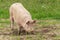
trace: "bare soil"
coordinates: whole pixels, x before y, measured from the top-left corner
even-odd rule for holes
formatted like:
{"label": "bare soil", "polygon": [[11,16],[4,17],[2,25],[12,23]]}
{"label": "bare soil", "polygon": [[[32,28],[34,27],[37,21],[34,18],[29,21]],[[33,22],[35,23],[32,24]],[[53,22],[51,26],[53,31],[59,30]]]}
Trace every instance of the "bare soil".
{"label": "bare soil", "polygon": [[[5,23],[1,22],[0,25],[0,40],[60,40],[60,24],[59,26],[60,23],[59,22],[54,20],[55,21],[51,20],[49,20],[43,21],[42,20],[38,21],[38,22],[34,28],[35,28],[35,34],[25,34],[23,33],[19,35],[18,36],[16,30],[13,34],[12,31],[10,27],[10,23]],[[3,21],[5,21],[4,19]]]}

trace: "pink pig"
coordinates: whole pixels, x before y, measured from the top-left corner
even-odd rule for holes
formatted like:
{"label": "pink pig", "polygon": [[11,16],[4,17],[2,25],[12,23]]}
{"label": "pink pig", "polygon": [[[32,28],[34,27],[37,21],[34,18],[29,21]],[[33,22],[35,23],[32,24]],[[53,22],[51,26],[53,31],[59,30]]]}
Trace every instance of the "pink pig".
{"label": "pink pig", "polygon": [[15,21],[16,24],[18,24],[19,28],[22,27],[28,32],[30,32],[34,30],[32,27],[32,26],[35,22],[35,20],[32,20],[31,14],[27,11],[21,3],[16,3],[12,4],[9,10],[10,14],[11,26],[12,29],[15,27],[13,26]]}

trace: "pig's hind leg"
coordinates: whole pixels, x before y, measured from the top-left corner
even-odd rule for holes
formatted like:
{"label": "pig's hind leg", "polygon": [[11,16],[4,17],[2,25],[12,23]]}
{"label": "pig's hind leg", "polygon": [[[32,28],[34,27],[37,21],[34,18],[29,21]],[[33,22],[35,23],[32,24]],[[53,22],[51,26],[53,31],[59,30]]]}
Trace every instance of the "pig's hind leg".
{"label": "pig's hind leg", "polygon": [[14,18],[12,17],[10,17],[11,23],[11,29],[14,30]]}

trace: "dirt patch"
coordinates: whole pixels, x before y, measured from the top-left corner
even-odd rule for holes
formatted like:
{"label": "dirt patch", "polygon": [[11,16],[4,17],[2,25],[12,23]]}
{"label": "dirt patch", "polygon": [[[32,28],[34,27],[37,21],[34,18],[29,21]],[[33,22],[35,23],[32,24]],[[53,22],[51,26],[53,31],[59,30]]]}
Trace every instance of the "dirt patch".
{"label": "dirt patch", "polygon": [[[10,23],[6,22],[6,23],[1,22],[0,25],[1,29],[0,27],[0,40],[60,40],[60,23],[55,20],[51,21],[53,20],[49,21],[51,20],[44,20],[46,21],[40,20],[42,21],[38,21],[38,22],[34,28],[35,28],[35,34],[23,34],[23,33],[20,35],[15,35],[17,34],[17,30],[16,30],[12,33],[14,33],[14,35],[11,33],[12,31],[10,27]],[[1,21],[6,21],[4,19]],[[56,24],[56,22],[57,22],[57,23]],[[25,33],[25,32],[24,31],[24,33]]]}

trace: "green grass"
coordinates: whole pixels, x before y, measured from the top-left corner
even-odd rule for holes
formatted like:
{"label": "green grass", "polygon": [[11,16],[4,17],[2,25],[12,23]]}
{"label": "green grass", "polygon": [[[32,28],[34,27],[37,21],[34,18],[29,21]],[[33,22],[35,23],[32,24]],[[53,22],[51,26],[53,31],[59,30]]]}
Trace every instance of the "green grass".
{"label": "green grass", "polygon": [[0,18],[9,18],[9,8],[12,4],[17,2],[22,3],[27,10],[31,13],[33,19],[60,19],[60,0],[0,0]]}

